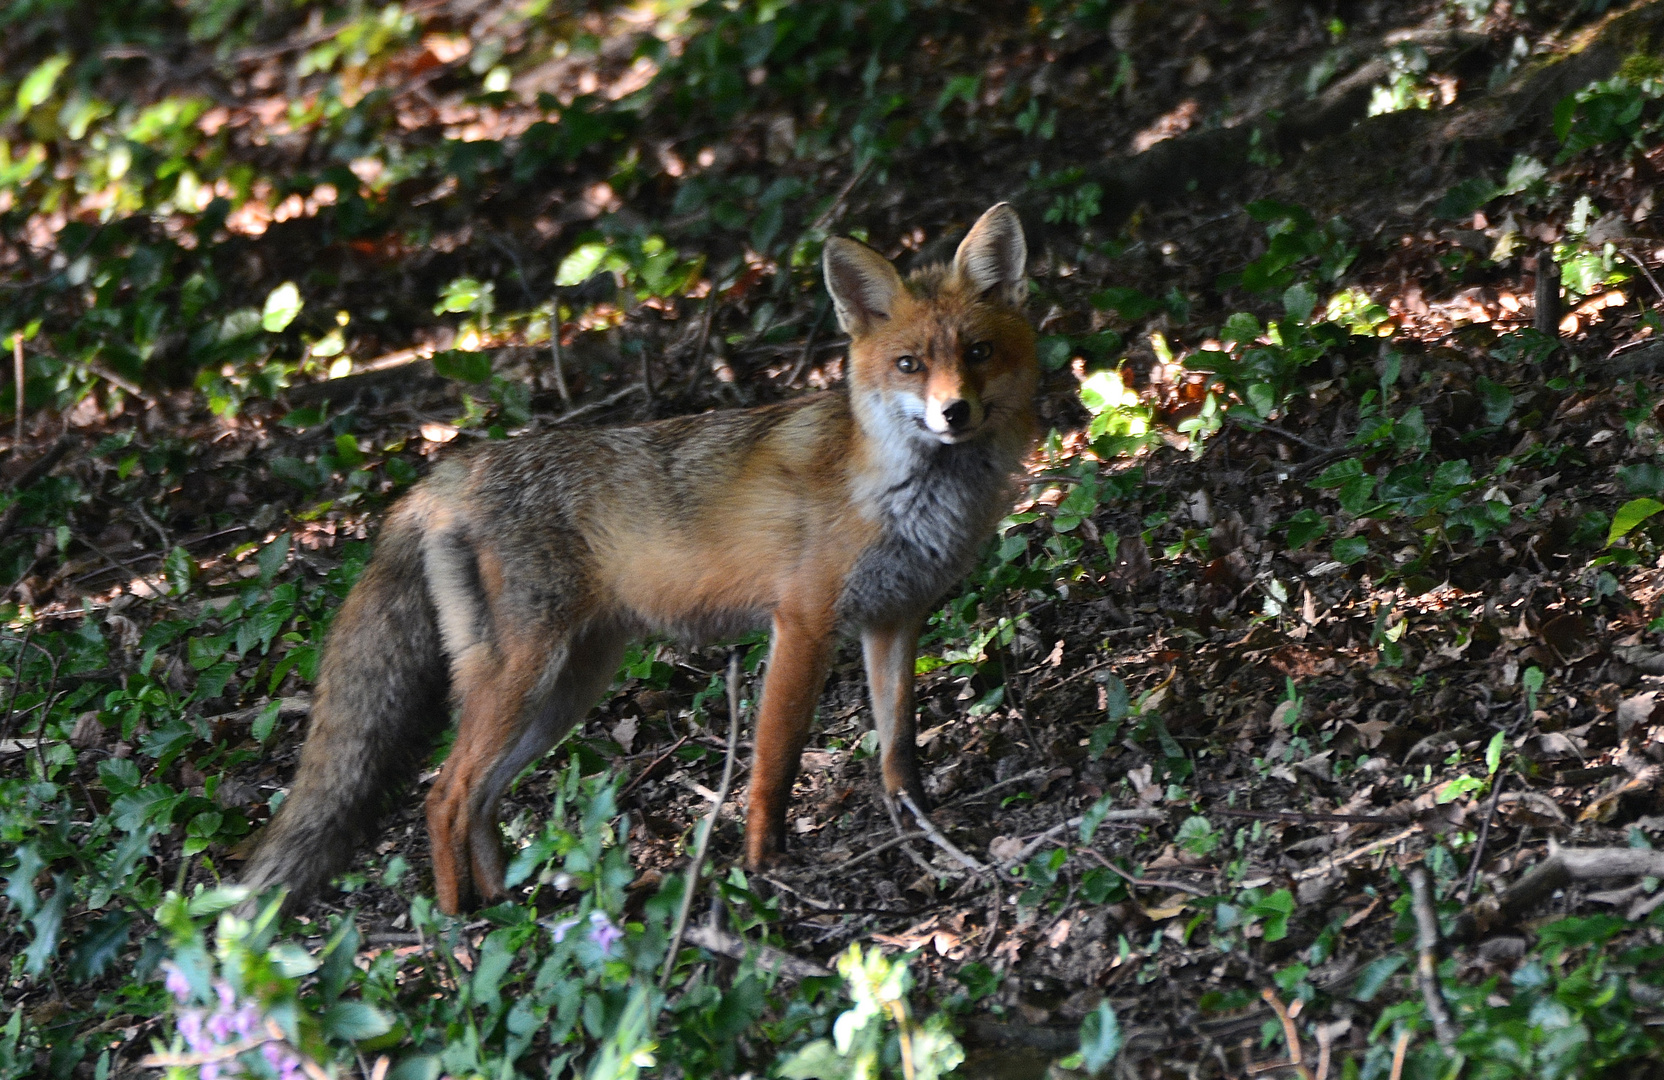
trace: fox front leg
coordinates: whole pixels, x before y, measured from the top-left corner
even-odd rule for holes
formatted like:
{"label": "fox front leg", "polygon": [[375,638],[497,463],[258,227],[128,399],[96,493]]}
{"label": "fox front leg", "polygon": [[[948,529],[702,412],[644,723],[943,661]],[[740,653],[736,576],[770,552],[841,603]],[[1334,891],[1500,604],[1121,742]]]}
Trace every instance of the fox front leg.
{"label": "fox front leg", "polygon": [[836,623],[830,604],[822,610],[776,611],[761,705],[755,731],[753,764],[746,823],[745,862],[751,869],[767,864],[783,850],[786,832],[786,815],[802,752],[808,737],[810,722],[829,669],[835,641]]}
{"label": "fox front leg", "polygon": [[905,792],[922,811],[929,808],[917,766],[914,687],[917,646],[921,622],[908,621],[897,625],[864,628],[861,637],[874,718],[882,753],[882,773],[885,792],[891,799]]}

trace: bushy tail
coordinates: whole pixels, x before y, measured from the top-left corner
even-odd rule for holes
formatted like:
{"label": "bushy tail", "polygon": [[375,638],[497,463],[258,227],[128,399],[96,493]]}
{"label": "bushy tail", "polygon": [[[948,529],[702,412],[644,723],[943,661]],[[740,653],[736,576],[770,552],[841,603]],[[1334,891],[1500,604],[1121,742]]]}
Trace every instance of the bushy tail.
{"label": "bushy tail", "polygon": [[448,720],[448,667],[425,582],[420,548],[421,526],[412,515],[395,514],[385,526],[372,559],[336,617],[326,641],[315,691],[309,732],[289,795],[265,830],[241,880],[259,893],[278,885],[288,886],[290,908],[314,895],[349,864],[356,849],[374,832],[379,818],[425,758]]}

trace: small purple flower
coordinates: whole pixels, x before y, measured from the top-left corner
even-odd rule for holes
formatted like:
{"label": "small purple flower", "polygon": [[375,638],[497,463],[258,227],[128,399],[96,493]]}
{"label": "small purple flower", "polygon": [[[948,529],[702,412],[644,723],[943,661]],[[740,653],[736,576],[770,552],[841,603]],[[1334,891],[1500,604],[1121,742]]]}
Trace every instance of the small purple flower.
{"label": "small purple flower", "polygon": [[286,1047],[276,1043],[267,1043],[262,1048],[262,1054],[270,1066],[278,1072],[281,1080],[290,1080],[299,1072],[300,1062],[297,1056]]}
{"label": "small purple flower", "polygon": [[167,991],[181,1004],[188,1000],[191,992],[191,987],[189,979],[180,967],[167,962],[164,966],[167,972],[164,985]]}
{"label": "small purple flower", "polygon": [[625,936],[624,931],[614,925],[604,912],[595,911],[590,914],[591,929],[589,933],[590,938],[600,949],[603,955],[611,955],[613,946]]}
{"label": "small purple flower", "polygon": [[211,1047],[211,1042],[203,1037],[202,1022],[202,1013],[197,1010],[187,1010],[181,1014],[177,1025],[179,1030],[192,1050],[199,1053]]}
{"label": "small purple flower", "polygon": [[240,1038],[247,1039],[254,1037],[260,1029],[261,1015],[259,1009],[252,1003],[246,1003],[231,1017],[231,1024],[234,1031]]}
{"label": "small purple flower", "polygon": [[567,933],[580,922],[578,918],[574,917],[559,922],[550,928],[553,939],[557,944],[563,942]]}

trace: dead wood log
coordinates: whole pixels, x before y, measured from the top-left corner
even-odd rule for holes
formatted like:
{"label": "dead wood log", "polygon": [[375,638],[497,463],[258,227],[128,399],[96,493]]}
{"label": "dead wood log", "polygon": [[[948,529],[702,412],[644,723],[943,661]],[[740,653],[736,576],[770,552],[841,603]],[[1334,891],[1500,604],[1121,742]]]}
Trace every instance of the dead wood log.
{"label": "dead wood log", "polygon": [[1513,924],[1555,891],[1575,882],[1631,877],[1664,877],[1664,851],[1626,848],[1561,848],[1551,844],[1549,857],[1530,871],[1515,885],[1494,896],[1477,901],[1458,917],[1450,935],[1450,940],[1463,943],[1474,941],[1496,928]]}

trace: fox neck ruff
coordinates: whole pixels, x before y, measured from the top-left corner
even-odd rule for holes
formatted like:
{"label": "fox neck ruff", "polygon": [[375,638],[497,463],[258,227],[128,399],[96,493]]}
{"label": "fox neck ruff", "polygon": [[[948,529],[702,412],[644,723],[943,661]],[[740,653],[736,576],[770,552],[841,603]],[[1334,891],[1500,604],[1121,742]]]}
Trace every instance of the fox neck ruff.
{"label": "fox neck ruff", "polygon": [[862,501],[883,527],[879,539],[859,556],[845,583],[839,606],[842,619],[857,626],[887,625],[923,614],[968,572],[995,524],[1010,505],[1011,476],[1019,460],[992,431],[988,437],[950,445],[891,430],[883,440],[895,466],[887,472],[884,484],[862,493]]}

